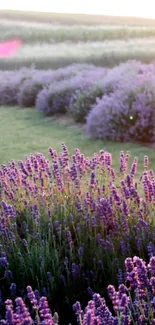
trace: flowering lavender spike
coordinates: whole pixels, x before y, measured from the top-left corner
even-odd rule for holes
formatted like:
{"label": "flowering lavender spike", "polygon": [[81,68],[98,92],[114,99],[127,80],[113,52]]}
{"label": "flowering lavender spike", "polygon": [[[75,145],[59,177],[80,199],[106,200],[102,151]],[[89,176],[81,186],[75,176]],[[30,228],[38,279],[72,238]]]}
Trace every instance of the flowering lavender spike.
{"label": "flowering lavender spike", "polygon": [[43,322],[46,322],[43,324],[46,324],[47,321],[48,325],[53,325],[54,321],[53,323],[53,320],[50,310],[48,306],[47,298],[45,297],[41,297],[39,301],[39,312],[40,316],[43,320]]}
{"label": "flowering lavender spike", "polygon": [[148,156],[145,155],[144,158],[144,169],[147,170],[149,165],[149,160]]}
{"label": "flowering lavender spike", "polygon": [[10,287],[11,294],[12,296],[16,296],[16,284],[14,283],[12,283]]}

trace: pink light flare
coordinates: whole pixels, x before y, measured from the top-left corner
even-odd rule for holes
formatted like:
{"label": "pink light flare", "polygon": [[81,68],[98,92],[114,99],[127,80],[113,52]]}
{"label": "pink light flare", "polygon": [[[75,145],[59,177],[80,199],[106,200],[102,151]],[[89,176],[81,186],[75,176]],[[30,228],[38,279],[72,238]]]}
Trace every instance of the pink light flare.
{"label": "pink light flare", "polygon": [[14,39],[0,43],[0,57],[8,57],[13,55],[19,50],[22,45],[22,41],[19,39]]}

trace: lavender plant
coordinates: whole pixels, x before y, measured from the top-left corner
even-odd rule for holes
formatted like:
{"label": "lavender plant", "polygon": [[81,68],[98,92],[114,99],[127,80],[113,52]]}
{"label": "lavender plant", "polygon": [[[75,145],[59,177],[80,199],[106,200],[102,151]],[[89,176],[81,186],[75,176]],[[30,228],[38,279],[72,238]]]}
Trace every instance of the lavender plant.
{"label": "lavender plant", "polygon": [[[88,290],[92,296],[92,300],[90,300],[83,311],[81,305],[78,301],[72,306],[77,318],[77,324],[84,325],[84,324],[119,325],[138,325],[146,324],[150,325],[154,324],[155,320],[154,316],[155,310],[155,257],[151,257],[148,266],[143,260],[136,256],[132,258],[128,257],[125,261],[126,273],[126,286],[121,282],[117,292],[113,285],[109,285],[107,289],[112,304],[112,308],[108,306],[106,300],[99,295],[101,294],[94,293],[89,287]],[[31,286],[27,286],[27,297],[32,305],[32,309],[35,313],[34,319],[33,319],[22,298],[15,298],[16,310],[13,309],[13,302],[9,299],[5,301],[6,311],[5,319],[1,320],[0,324],[4,324],[8,325],[12,324],[16,325],[17,324],[50,324],[48,325],[58,324],[59,318],[57,313],[52,316],[46,297],[38,297],[37,292],[32,290]]]}
{"label": "lavender plant", "polygon": [[45,86],[44,83],[46,82],[35,80],[36,79],[32,79],[30,80],[25,80],[25,81],[20,88],[17,97],[18,105],[21,107],[34,107],[35,105],[36,98],[38,94],[43,88]]}
{"label": "lavender plant", "polygon": [[51,70],[38,70],[33,68],[24,68],[10,72],[6,71],[0,71],[0,105],[15,105],[19,104],[22,107],[32,107],[35,105],[35,101],[38,93],[41,89],[47,85],[52,84],[61,80],[74,76],[81,71],[87,71],[96,69],[93,65],[82,64],[73,64],[68,67],[64,68],[60,68],[55,71]]}
{"label": "lavender plant", "polygon": [[32,68],[11,72],[1,72],[0,77],[2,81],[0,84],[0,105],[19,105],[23,107],[30,107],[35,105],[38,110],[45,113],[46,115],[63,114],[67,113],[72,115],[76,122],[86,122],[86,130],[91,137],[96,138],[124,141],[133,141],[154,142],[155,138],[155,81],[154,77],[155,65],[153,64],[146,65],[136,61],[130,61],[112,69],[97,68],[92,65],[76,64],[62,69],[43,71]]}
{"label": "lavender plant", "polygon": [[19,88],[24,81],[25,79],[29,79],[33,73],[33,69],[21,69],[20,71],[12,72],[6,72],[8,71],[2,72],[0,74],[0,105],[4,105],[9,106],[17,105],[17,96],[19,89]]}
{"label": "lavender plant", "polygon": [[[123,88],[126,83],[128,84],[128,80],[132,80],[139,74],[145,73],[146,66],[140,62],[136,61],[129,61],[129,62],[121,64],[112,69],[105,69],[104,74],[101,74],[101,78],[97,80],[96,84],[88,91],[79,91],[72,96],[70,103],[70,110],[76,122],[86,122],[86,117],[94,104],[104,95],[112,93],[119,88]],[[153,67],[149,64],[147,68],[150,72]]]}
{"label": "lavender plant", "polygon": [[93,85],[89,90],[79,90],[74,94],[73,94],[71,98],[69,107],[69,111],[73,117],[76,122],[80,122],[84,123],[86,121],[86,117],[88,114],[92,107],[95,103],[97,99],[103,96],[103,92],[98,83],[97,85]]}
{"label": "lavender plant", "polygon": [[124,85],[124,82],[117,85],[117,88],[114,92],[104,96],[94,106],[87,119],[87,130],[90,135],[97,138],[126,141],[131,141],[136,140],[146,142],[155,142],[155,90],[155,82],[153,73],[148,72],[143,74],[138,74],[133,78],[132,76]]}
{"label": "lavender plant", "polygon": [[81,73],[77,74],[77,76],[71,78],[49,86],[42,90],[38,95],[36,102],[36,109],[37,109],[43,112],[47,115],[59,114],[60,113],[65,113],[68,111],[70,104],[71,99],[74,95],[78,91],[85,89],[86,90],[90,88],[94,82],[90,77],[94,73],[90,71],[89,73]]}
{"label": "lavender plant", "polygon": [[50,310],[48,305],[47,298],[43,296],[42,297],[38,299],[35,292],[34,293],[31,287],[32,286],[27,286],[27,297],[30,302],[32,306],[32,309],[35,316],[32,319],[32,315],[31,315],[29,310],[26,306],[25,302],[22,298],[18,297],[15,300],[15,308],[12,300],[8,299],[5,302],[6,311],[5,320],[4,319],[0,320],[0,324],[4,324],[8,325],[12,324],[17,325],[15,324],[26,325],[38,324],[43,325],[47,324],[49,325],[58,324],[55,322],[56,316],[56,315],[52,316],[52,314]]}
{"label": "lavender plant", "polygon": [[88,287],[97,292],[104,294],[109,283],[114,284],[121,283],[125,278],[124,261],[126,257],[136,255],[146,260],[154,255],[155,249],[154,214],[155,186],[155,179],[154,172],[149,169],[149,160],[147,156],[144,157],[144,171],[139,179],[136,175],[138,166],[138,160],[136,156],[130,168],[129,163],[130,153],[120,152],[120,171],[114,171],[111,154],[102,150],[89,159],[82,154],[78,148],[70,160],[67,148],[63,143],[60,155],[50,147],[51,162],[40,153],[26,157],[25,161],[16,162],[11,161],[8,166],[2,165],[0,172],[0,199],[1,203],[0,214],[0,275],[2,302],[5,297],[23,296],[24,287],[30,285],[37,289],[40,293],[48,298],[50,303],[67,322],[67,316],[71,311],[70,307],[78,297],[86,305],[89,296],[87,292]]}
{"label": "lavender plant", "polygon": [[155,311],[154,307],[155,301],[155,277],[154,279],[155,271],[155,257],[150,257],[150,262],[146,267],[146,262],[136,256],[132,258],[127,258],[125,261],[126,271],[126,275],[128,286],[127,286],[122,283],[119,287],[117,292],[113,285],[108,285],[108,292],[113,308],[113,313],[108,306],[104,298],[102,298],[99,294],[93,293],[93,298],[88,304],[84,311],[83,311],[79,302],[76,302],[73,307],[76,314],[78,323],[82,324],[86,324],[119,325],[137,325],[146,324],[150,325],[155,323]]}

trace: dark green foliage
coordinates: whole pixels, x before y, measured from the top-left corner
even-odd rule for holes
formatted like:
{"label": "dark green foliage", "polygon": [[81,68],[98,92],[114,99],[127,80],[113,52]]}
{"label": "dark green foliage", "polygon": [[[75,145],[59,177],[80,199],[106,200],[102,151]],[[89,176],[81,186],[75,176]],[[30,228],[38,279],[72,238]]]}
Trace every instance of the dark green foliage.
{"label": "dark green foliage", "polygon": [[96,102],[97,98],[101,98],[103,94],[103,92],[101,88],[97,85],[95,87],[94,85],[91,89],[84,91],[80,91],[77,93],[76,93],[71,102],[69,111],[70,111],[73,117],[76,122],[80,122],[84,123],[86,119],[86,117],[88,113],[91,109],[92,105]]}
{"label": "dark green foliage", "polygon": [[18,103],[20,107],[33,107],[35,106],[36,98],[38,94],[42,89],[44,86],[44,82],[39,81],[35,80],[31,79],[33,80],[26,80],[22,85],[20,88],[18,95]]}

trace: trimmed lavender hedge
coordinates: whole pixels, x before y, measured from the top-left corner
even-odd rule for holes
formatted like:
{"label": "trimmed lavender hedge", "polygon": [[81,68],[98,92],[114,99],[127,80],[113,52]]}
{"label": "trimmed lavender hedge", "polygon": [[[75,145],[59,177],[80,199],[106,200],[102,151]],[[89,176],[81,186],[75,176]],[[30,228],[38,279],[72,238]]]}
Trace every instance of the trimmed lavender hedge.
{"label": "trimmed lavender hedge", "polygon": [[47,88],[43,89],[39,94],[36,101],[36,109],[43,112],[46,115],[62,114],[66,113],[70,103],[70,100],[73,94],[79,89],[83,89],[83,87],[88,87],[92,83],[91,82],[87,84],[83,78],[75,77],[68,80],[65,80],[61,82],[51,85]]}
{"label": "trimmed lavender hedge", "polygon": [[105,73],[105,69],[99,69],[99,71],[95,69],[89,70],[91,71],[83,71],[78,73],[75,77],[69,78],[58,83],[56,83],[47,87],[40,92],[37,97],[36,104],[36,108],[40,111],[44,112],[45,115],[63,114],[70,110],[69,107],[71,107],[72,98],[79,92],[84,91],[88,91],[96,81],[100,79]]}
{"label": "trimmed lavender hedge", "polygon": [[17,95],[20,87],[25,80],[31,78],[32,75],[34,71],[32,70],[34,69],[28,69],[24,68],[26,69],[21,69],[20,71],[8,72],[0,72],[0,105],[4,105],[9,106],[17,105]]}
{"label": "trimmed lavender hedge", "polygon": [[[72,96],[70,104],[70,110],[76,122],[85,122],[87,116],[90,111],[93,107],[96,107],[99,100],[103,95],[108,95],[113,97],[113,102],[117,102],[114,104],[119,106],[121,96],[127,96],[128,93],[136,90],[135,94],[135,98],[139,96],[139,89],[138,82],[142,77],[143,83],[146,77],[146,83],[145,87],[147,87],[147,80],[150,86],[150,87],[154,88],[154,81],[152,77],[149,81],[149,75],[152,76],[155,70],[155,65],[145,65],[139,62],[135,61],[130,61],[121,65],[110,70],[105,71],[104,77],[97,81],[90,89],[86,91],[82,90],[77,92]],[[95,136],[92,125],[90,132],[92,136]],[[120,94],[118,96],[116,90],[120,90]],[[146,102],[143,105],[143,109],[145,109]],[[122,128],[121,122],[119,127]],[[100,138],[104,138],[103,134]],[[132,90],[129,89],[132,85]],[[97,133],[96,127],[95,132]],[[107,97],[105,96],[104,99]],[[143,86],[140,87],[143,88]],[[106,101],[105,104],[106,107]]]}
{"label": "trimmed lavender hedge", "polygon": [[132,141],[155,142],[155,82],[154,71],[145,71],[130,77],[124,83],[124,78],[116,84],[116,88],[110,93],[103,96],[93,107],[87,118],[87,122],[86,129],[89,135],[95,138],[124,141]]}
{"label": "trimmed lavender hedge", "polygon": [[99,98],[103,96],[103,92],[100,86],[98,85],[94,85],[87,90],[79,90],[74,94],[72,96],[70,101],[69,110],[71,114],[76,122],[80,122],[84,123],[86,121],[86,117],[91,109],[93,105],[96,101],[98,97]]}
{"label": "trimmed lavender hedge", "polygon": [[41,70],[37,70],[33,68],[24,68],[19,70],[11,71],[0,71],[0,105],[4,105],[9,106],[18,104],[22,107],[30,107],[35,105],[36,97],[38,93],[41,89],[47,85],[55,83],[65,79],[74,76],[81,71],[87,71],[95,69],[94,65],[84,64],[73,64],[68,67],[55,70],[46,70],[48,71]]}
{"label": "trimmed lavender hedge", "polygon": [[147,71],[152,71],[153,68],[155,71],[155,65],[144,64],[138,61],[133,60],[131,61],[127,61],[126,63],[122,63],[117,66],[113,68],[108,70],[108,72],[105,77],[100,83],[101,90],[102,88],[103,90],[103,95],[108,94],[113,92],[119,88],[124,86],[128,81],[128,80],[133,78],[134,79],[137,75],[138,74],[142,74],[146,72]]}
{"label": "trimmed lavender hedge", "polygon": [[87,72],[86,78],[87,76],[89,81],[90,77],[93,81],[92,86],[87,89],[79,89],[74,93],[72,94],[69,106],[69,111],[73,117],[76,122],[80,122],[84,123],[87,115],[90,110],[92,105],[96,102],[97,97],[102,97],[103,93],[103,89],[101,86],[102,82],[107,74],[108,73],[108,69],[104,69],[99,68],[101,69],[96,69],[88,74]]}
{"label": "trimmed lavender hedge", "polygon": [[23,69],[12,73],[4,72],[0,73],[0,105],[19,105],[22,107],[34,107],[46,115],[63,114],[71,114],[76,122],[86,123],[86,130],[91,137],[96,138],[112,140],[155,142],[155,64],[143,64],[137,61],[129,61],[118,66],[112,69],[97,68],[92,65],[78,64],[59,69],[55,71],[50,70],[44,71],[33,69]]}
{"label": "trimmed lavender hedge", "polygon": [[41,81],[43,82],[36,80],[32,79],[30,80],[25,80],[25,81],[20,88],[17,95],[17,101],[19,106],[22,107],[33,107],[35,106],[36,98],[38,94],[44,87],[44,81]]}

